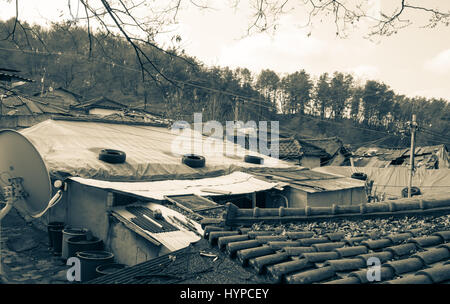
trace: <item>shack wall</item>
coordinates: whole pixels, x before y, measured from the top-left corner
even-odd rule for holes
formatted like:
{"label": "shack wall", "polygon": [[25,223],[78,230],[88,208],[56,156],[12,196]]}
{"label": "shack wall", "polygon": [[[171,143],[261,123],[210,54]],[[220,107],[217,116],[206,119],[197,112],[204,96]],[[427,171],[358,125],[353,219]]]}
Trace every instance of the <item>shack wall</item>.
{"label": "shack wall", "polygon": [[165,246],[161,245],[156,245],[131,230],[109,214],[107,203],[108,191],[83,185],[75,182],[69,182],[67,192],[65,192],[62,200],[54,207],[50,209],[49,213],[41,218],[42,222],[46,224],[50,221],[63,221],[67,226],[77,227],[81,227],[89,229],[93,235],[103,240],[105,246],[105,250],[113,252],[115,257],[116,262],[131,266],[148,260],[169,252]]}
{"label": "shack wall", "polygon": [[321,192],[309,193],[303,190],[291,187],[287,194],[289,201],[289,207],[296,208],[303,208],[307,206],[316,207],[329,207],[334,204],[339,205],[354,205],[364,203],[366,202],[365,192],[364,188],[358,188],[344,189],[336,191],[325,191]]}

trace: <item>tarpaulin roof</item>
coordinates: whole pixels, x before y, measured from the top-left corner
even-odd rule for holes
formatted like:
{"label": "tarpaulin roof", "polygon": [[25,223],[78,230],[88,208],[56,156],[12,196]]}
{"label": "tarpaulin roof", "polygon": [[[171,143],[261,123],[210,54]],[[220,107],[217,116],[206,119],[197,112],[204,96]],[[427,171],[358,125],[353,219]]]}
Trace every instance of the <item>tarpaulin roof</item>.
{"label": "tarpaulin roof", "polygon": [[[360,167],[377,167],[384,168],[392,165],[409,166],[410,150],[409,148],[401,149],[392,149],[373,147],[359,147],[354,154],[354,165]],[[435,146],[428,146],[416,147],[414,152],[415,158],[415,167],[436,168],[450,168],[450,163],[448,157],[448,153],[445,145],[437,145]],[[391,162],[400,159],[403,161],[399,164],[391,164]]]}
{"label": "tarpaulin roof", "polygon": [[102,181],[91,179],[86,179],[78,177],[71,177],[70,179],[79,183],[86,185],[104,189],[116,190],[116,191],[135,195],[140,197],[158,200],[164,200],[164,196],[168,196],[190,194],[195,194],[201,196],[213,196],[227,194],[242,194],[266,190],[270,189],[277,186],[278,182],[267,182],[259,179],[249,174],[242,172],[234,172],[224,176],[191,180],[171,180],[148,182],[114,182]]}
{"label": "tarpaulin roof", "polygon": [[[238,145],[220,140],[214,143],[221,143],[236,153],[231,153],[215,150],[219,146],[207,145],[214,142],[211,138],[206,139],[199,134],[193,138],[165,128],[142,125],[136,125],[77,121],[47,120],[32,127],[19,131],[31,141],[42,156],[48,167],[51,174],[61,177],[74,176],[106,180],[126,181],[160,180],[211,177],[230,173],[234,171],[255,168],[287,168],[293,166],[285,162],[252,151],[252,155],[259,156],[264,159],[264,164],[260,165],[244,162],[244,155],[249,152]],[[121,164],[112,164],[104,162],[98,159],[100,151],[105,148],[120,150],[126,152],[126,162]],[[191,168],[181,162],[182,155],[192,153],[205,155],[206,163],[205,167],[199,168]],[[200,148],[195,151],[192,147]]]}
{"label": "tarpaulin roof", "polygon": [[268,181],[279,181],[291,186],[309,193],[313,193],[329,191],[337,191],[346,189],[361,188],[365,186],[363,181],[341,176],[337,176],[333,174],[329,174],[312,170],[293,170],[289,171],[283,170],[270,169],[263,173],[258,173],[256,174],[264,178]]}
{"label": "tarpaulin roof", "polygon": [[[360,167],[356,168],[339,166],[328,166],[315,168],[312,170],[314,171],[350,177],[355,172],[361,172],[367,174],[369,180],[374,180],[373,190],[377,193],[383,193],[393,197],[400,197],[402,189],[407,187],[409,179],[409,169],[404,167],[375,168],[371,167]],[[433,194],[450,193],[450,169],[436,169],[432,170],[423,168],[417,168],[413,177],[412,186],[415,186],[419,188],[422,194],[426,195]]]}

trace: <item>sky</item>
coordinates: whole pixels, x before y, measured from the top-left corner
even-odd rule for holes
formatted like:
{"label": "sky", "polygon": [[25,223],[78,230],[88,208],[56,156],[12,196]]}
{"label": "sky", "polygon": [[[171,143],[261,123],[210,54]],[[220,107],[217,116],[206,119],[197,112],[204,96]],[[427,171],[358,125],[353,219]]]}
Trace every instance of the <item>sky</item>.
{"label": "sky", "polygon": [[[252,13],[245,0],[241,0],[238,10],[230,6],[231,0],[209,0],[210,9],[203,10],[193,5],[182,7],[178,15],[178,24],[174,25],[168,34],[157,38],[163,45],[169,45],[170,37],[178,33],[182,39],[181,44],[186,53],[197,58],[209,66],[245,67],[257,74],[263,69],[272,69],[281,76],[304,69],[315,78],[326,71],[331,74],[335,71],[353,73],[362,84],[368,79],[378,80],[387,84],[397,93],[412,97],[420,96],[450,99],[450,27],[443,26],[433,29],[424,29],[414,24],[389,37],[380,37],[372,41],[364,37],[367,30],[364,23],[358,25],[358,28],[347,31],[347,38],[336,37],[334,23],[326,21],[315,22],[312,28],[301,27],[305,22],[305,12],[302,7],[292,6],[293,10],[278,19],[276,32],[247,34],[247,30]],[[69,16],[67,1],[33,0],[19,0],[20,12],[19,19],[32,23],[45,24]],[[4,20],[14,16],[14,1],[0,0],[0,19]],[[375,4],[384,8],[395,2],[391,0],[368,0],[373,2],[373,8],[378,8]],[[423,20],[423,13],[406,16],[416,20]],[[73,15],[78,8],[76,0],[71,0]],[[441,2],[437,0],[426,0],[432,5]],[[424,1],[409,0],[415,4]],[[146,15],[145,9],[138,14]],[[450,4],[445,8],[450,11]]]}

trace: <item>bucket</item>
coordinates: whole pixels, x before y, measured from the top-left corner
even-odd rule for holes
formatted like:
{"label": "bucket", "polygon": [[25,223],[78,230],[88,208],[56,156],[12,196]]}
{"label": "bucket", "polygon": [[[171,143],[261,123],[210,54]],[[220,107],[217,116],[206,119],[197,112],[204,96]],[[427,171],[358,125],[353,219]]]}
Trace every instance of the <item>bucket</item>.
{"label": "bucket", "polygon": [[50,232],[50,228],[63,230],[64,228],[64,223],[62,222],[49,222],[47,225],[48,234],[49,244],[49,248],[52,249],[53,247],[53,241],[52,236]]}
{"label": "bucket", "polygon": [[82,251],[92,251],[103,250],[103,241],[96,237],[92,237],[88,239],[87,240],[87,235],[80,235],[82,236],[77,236],[69,238],[67,241],[67,258],[76,256],[76,253]]}
{"label": "bucket", "polygon": [[66,227],[62,232],[63,233],[62,244],[62,255],[61,255],[63,259],[67,259],[71,256],[68,255],[68,244],[67,242],[70,238],[78,236],[86,236],[88,232],[88,230],[84,228],[83,228]]}
{"label": "bucket", "polygon": [[110,264],[114,262],[114,257],[113,253],[104,251],[82,251],[75,254],[80,260],[80,268],[81,272],[80,274],[81,278],[81,282],[85,282],[93,279],[101,275],[96,272],[97,267],[104,264]]}
{"label": "bucket", "polygon": [[57,256],[59,256],[61,255],[62,247],[62,228],[60,227],[51,227],[53,228],[49,228],[49,232],[52,244],[53,254]]}
{"label": "bucket", "polygon": [[105,275],[114,273],[118,271],[127,267],[126,265],[117,263],[113,263],[109,264],[105,264],[101,265],[96,268],[96,271],[98,275]]}

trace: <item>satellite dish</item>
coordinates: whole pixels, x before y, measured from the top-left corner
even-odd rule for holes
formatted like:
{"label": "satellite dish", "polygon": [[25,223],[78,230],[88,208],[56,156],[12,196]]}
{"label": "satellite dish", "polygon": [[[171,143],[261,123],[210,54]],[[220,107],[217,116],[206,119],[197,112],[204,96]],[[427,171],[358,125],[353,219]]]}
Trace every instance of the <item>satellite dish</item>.
{"label": "satellite dish", "polygon": [[28,139],[18,132],[11,130],[0,130],[0,200],[5,200],[6,206],[0,212],[0,221],[9,211],[13,205],[33,217],[40,217],[51,207],[59,201],[62,195],[61,189],[51,198],[52,191],[50,177],[46,166],[38,151]]}

